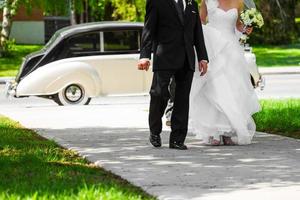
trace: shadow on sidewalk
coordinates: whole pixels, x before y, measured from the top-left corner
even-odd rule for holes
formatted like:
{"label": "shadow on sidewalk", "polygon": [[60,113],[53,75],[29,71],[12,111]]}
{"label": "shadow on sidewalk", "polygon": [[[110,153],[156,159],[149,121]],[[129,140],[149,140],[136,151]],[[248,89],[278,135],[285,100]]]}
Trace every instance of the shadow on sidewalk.
{"label": "shadow on sidewalk", "polygon": [[[58,130],[48,129],[38,130],[41,135],[55,140],[65,147],[72,149],[78,152],[89,160],[120,176],[141,187],[152,194],[159,196],[175,197],[187,199],[198,198],[205,196],[211,193],[217,193],[232,192],[240,190],[256,190],[268,187],[281,187],[300,186],[300,142],[296,140],[277,136],[260,133],[256,136],[253,144],[248,146],[214,147],[204,146],[201,142],[189,137],[186,142],[189,147],[189,151],[184,151],[170,150],[167,145],[160,148],[156,149],[150,146],[148,142],[148,129],[133,129],[104,127],[94,128],[66,129]],[[168,138],[168,133],[162,133],[163,140],[166,145]]]}

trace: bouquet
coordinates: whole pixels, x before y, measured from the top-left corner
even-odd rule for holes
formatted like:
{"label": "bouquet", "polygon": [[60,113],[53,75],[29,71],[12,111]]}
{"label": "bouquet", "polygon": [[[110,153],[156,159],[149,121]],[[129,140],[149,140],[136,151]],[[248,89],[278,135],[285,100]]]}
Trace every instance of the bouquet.
{"label": "bouquet", "polygon": [[[251,8],[251,9],[246,10],[241,13],[240,18],[243,23],[245,26],[245,28],[249,27],[260,28],[264,25],[264,20],[261,13],[255,8]],[[245,34],[244,33],[240,39],[241,43],[246,43],[248,36]]]}

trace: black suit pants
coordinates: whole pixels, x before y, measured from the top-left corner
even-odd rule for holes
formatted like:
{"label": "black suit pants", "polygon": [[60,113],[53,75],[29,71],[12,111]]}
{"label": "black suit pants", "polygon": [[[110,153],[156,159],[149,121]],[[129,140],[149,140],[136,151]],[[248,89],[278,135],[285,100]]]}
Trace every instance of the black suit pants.
{"label": "black suit pants", "polygon": [[174,106],[171,121],[171,129],[170,142],[184,143],[187,133],[188,128],[189,102],[189,98],[192,81],[194,72],[189,68],[189,64],[186,58],[185,65],[181,68],[176,70],[154,71],[152,84],[150,92],[151,99],[150,103],[149,120],[149,125],[151,134],[158,135],[162,132],[162,118],[168,102],[170,95],[168,88],[171,78],[174,77],[176,85],[175,92],[174,102]]}

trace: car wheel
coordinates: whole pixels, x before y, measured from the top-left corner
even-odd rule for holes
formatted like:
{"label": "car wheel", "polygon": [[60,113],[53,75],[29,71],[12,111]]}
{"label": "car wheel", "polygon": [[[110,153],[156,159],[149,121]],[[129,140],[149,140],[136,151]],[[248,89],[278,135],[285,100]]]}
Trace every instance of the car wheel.
{"label": "car wheel", "polygon": [[84,88],[80,85],[76,84],[71,84],[62,90],[57,94],[53,98],[55,102],[59,105],[63,106],[74,105],[88,105],[92,99],[87,96],[87,95]]}

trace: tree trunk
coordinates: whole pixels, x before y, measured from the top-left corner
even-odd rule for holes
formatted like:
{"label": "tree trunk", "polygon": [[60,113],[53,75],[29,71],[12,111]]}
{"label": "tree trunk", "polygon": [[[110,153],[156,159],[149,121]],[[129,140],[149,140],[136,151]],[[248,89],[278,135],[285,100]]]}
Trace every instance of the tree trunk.
{"label": "tree trunk", "polygon": [[70,19],[71,25],[73,25],[77,24],[76,17],[75,5],[75,1],[74,0],[70,0]]}
{"label": "tree trunk", "polygon": [[7,49],[6,48],[7,41],[9,40],[10,32],[11,32],[12,20],[11,10],[9,6],[5,6],[3,10],[3,18],[1,34],[0,45],[0,56],[3,56],[3,52],[4,54]]}

